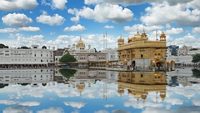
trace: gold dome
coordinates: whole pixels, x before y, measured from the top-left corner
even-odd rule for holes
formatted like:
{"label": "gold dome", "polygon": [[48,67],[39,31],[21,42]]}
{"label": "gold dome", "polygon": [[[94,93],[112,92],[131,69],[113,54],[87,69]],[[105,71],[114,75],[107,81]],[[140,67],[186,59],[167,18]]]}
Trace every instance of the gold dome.
{"label": "gold dome", "polygon": [[77,84],[76,87],[79,92],[82,93],[85,88],[85,84],[83,83],[79,83],[81,84]]}
{"label": "gold dome", "polygon": [[76,47],[78,49],[85,49],[85,44],[80,36],[80,40],[77,42]]}

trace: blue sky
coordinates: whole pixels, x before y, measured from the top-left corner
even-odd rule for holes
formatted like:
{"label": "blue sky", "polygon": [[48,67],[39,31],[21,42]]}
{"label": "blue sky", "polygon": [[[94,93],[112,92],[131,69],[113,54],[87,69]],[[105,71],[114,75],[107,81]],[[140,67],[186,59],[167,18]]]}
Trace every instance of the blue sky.
{"label": "blue sky", "polygon": [[168,45],[172,44],[181,45],[191,45],[195,47],[199,47],[200,39],[199,40],[200,26],[200,0],[178,0],[174,1],[168,0],[163,1],[157,0],[138,0],[136,1],[130,0],[65,0],[1,0],[0,2],[0,43],[3,43],[12,47],[25,46],[31,46],[32,44],[45,45],[58,48],[65,47],[74,43],[76,43],[80,36],[82,37],[86,44],[89,44],[96,48],[100,49],[104,48],[103,44],[104,40],[103,35],[107,32],[107,42],[110,48],[118,47],[117,46],[116,40],[122,35],[125,39],[132,36],[136,33],[137,29],[142,32],[143,28],[148,34],[150,40],[155,40],[155,31],[157,30],[159,34],[163,30],[167,35]]}

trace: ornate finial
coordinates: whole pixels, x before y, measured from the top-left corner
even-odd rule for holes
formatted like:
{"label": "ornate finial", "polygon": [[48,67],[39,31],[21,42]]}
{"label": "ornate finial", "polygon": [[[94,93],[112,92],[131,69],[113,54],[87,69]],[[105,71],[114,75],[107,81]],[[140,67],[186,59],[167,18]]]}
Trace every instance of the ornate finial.
{"label": "ornate finial", "polygon": [[143,26],[143,33],[145,33],[145,30]]}
{"label": "ornate finial", "polygon": [[139,34],[139,29],[137,25],[137,34]]}
{"label": "ornate finial", "polygon": [[156,40],[158,40],[157,35],[157,28],[156,31]]}

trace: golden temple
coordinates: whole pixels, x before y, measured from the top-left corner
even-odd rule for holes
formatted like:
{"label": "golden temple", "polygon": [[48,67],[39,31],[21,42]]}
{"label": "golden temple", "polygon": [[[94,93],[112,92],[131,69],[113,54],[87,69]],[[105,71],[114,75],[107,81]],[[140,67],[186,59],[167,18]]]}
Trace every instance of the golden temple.
{"label": "golden temple", "polygon": [[119,61],[122,65],[126,65],[129,67],[127,68],[139,69],[143,69],[148,70],[152,68],[164,69],[165,68],[166,60],[166,54],[167,50],[166,41],[166,36],[164,32],[163,31],[160,35],[160,39],[154,40],[156,41],[149,40],[147,35],[145,32],[141,33],[137,32],[133,37],[128,38],[128,43],[125,43],[124,39],[121,36],[118,40],[118,47]]}

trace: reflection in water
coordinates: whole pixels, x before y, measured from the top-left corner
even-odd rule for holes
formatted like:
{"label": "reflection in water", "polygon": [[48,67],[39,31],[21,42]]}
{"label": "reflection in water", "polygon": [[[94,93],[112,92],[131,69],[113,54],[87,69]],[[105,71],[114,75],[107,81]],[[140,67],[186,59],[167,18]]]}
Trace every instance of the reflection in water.
{"label": "reflection in water", "polygon": [[33,85],[38,85],[36,84],[40,83],[44,86],[49,82],[53,81],[53,79],[54,73],[52,69],[26,69],[22,70],[0,70],[0,83],[1,87],[3,86],[7,86],[9,84],[17,84],[26,85],[30,84]]}
{"label": "reflection in water", "polygon": [[164,72],[121,72],[119,73],[118,86],[118,92],[122,95],[124,94],[124,90],[127,89],[129,94],[134,96],[135,97],[139,100],[140,99],[145,100],[147,98],[148,92],[155,92],[159,93],[161,99],[164,100],[164,99],[166,95],[166,86],[167,82],[166,80],[166,76]]}
{"label": "reflection in water", "polygon": [[199,78],[200,78],[200,69],[192,69],[193,75],[194,77]]}
{"label": "reflection in water", "polygon": [[96,113],[101,112],[106,113],[125,112],[129,113],[136,112],[142,113],[153,112],[169,112],[176,113],[173,111],[180,111],[180,109],[185,108],[187,112],[187,108],[193,111],[199,111],[197,109],[200,105],[200,93],[198,93],[200,89],[200,84],[194,84],[195,79],[197,82],[198,70],[190,70],[194,76],[185,73],[184,76],[180,76],[183,71],[174,71],[174,73],[168,74],[164,72],[121,72],[101,70],[96,70],[80,69],[76,70],[66,69],[25,69],[23,70],[0,70],[0,112],[8,112],[10,113],[18,111],[22,112],[24,111],[36,113],[51,112],[60,113],[64,112],[69,113],[73,112],[86,113]]}

